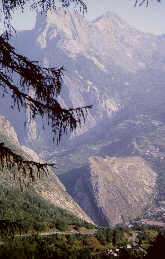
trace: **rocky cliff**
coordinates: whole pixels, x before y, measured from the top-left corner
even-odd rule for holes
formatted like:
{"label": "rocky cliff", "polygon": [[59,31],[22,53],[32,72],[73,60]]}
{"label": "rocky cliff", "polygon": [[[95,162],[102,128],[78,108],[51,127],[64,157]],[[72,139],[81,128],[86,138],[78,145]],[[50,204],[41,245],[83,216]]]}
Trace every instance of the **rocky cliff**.
{"label": "rocky cliff", "polygon": [[[92,128],[99,125],[102,120],[110,120],[129,105],[134,104],[137,111],[139,107],[144,106],[143,95],[145,95],[148,103],[151,105],[151,100],[157,90],[158,99],[163,100],[164,94],[162,90],[164,79],[163,73],[164,69],[164,38],[141,32],[130,26],[117,16],[109,12],[92,22],[87,21],[84,17],[75,12],[69,12],[65,13],[62,9],[55,12],[48,12],[47,16],[37,15],[36,25],[34,30],[20,32],[13,43],[19,51],[30,57],[33,60],[38,60],[43,64],[47,66],[64,66],[65,70],[64,75],[63,89],[59,99],[60,103],[64,106],[81,106],[93,104],[93,110],[90,111],[86,124],[77,131],[75,136],[80,136]],[[42,130],[42,122],[38,119],[36,123],[27,123],[27,130],[22,134],[19,129],[22,127],[24,121],[29,119],[22,113],[20,113],[21,120],[14,122],[12,111],[9,112],[7,105],[2,99],[2,112],[13,124],[21,141],[27,144],[34,144],[34,148],[37,144],[50,147],[52,138],[49,130],[47,127],[46,132]]]}
{"label": "rocky cliff", "polygon": [[73,188],[72,189],[72,194],[80,205],[96,223],[100,225],[109,225],[113,226],[120,223],[125,224],[143,214],[144,210],[153,205],[156,192],[156,174],[142,158],[138,157],[113,158],[109,157],[90,157],[89,162],[89,168],[84,168],[84,172],[76,180]]}
{"label": "rocky cliff", "polygon": [[[92,222],[92,221],[71,197],[66,191],[65,187],[63,185],[59,180],[58,177],[49,170],[49,177],[44,176],[36,182],[33,186],[34,190],[41,195],[44,199],[49,201],[55,206],[66,210],[72,214],[88,222]],[[2,143],[16,154],[20,155],[23,159],[30,160],[38,162],[42,162],[42,161],[35,152],[28,148],[19,144],[16,134],[13,128],[9,122],[2,116],[0,116],[0,143]],[[9,184],[15,186],[14,181],[12,177],[12,172],[6,169],[6,170],[0,173],[0,183]]]}
{"label": "rocky cliff", "polygon": [[[144,210],[151,206],[156,207],[160,202],[165,200],[165,133],[164,120],[165,93],[164,88],[165,76],[164,72],[165,68],[164,63],[165,57],[164,50],[165,38],[137,31],[115,15],[109,12],[90,23],[76,13],[64,12],[60,10],[55,13],[48,13],[47,17],[38,15],[34,30],[20,32],[14,42],[15,47],[34,60],[39,60],[46,66],[64,66],[65,70],[64,75],[63,89],[59,99],[60,103],[64,106],[82,106],[93,103],[93,108],[90,112],[86,124],[73,135],[69,135],[63,141],[61,146],[57,147],[52,143],[51,129],[42,130],[42,121],[39,119],[34,122],[29,122],[27,115],[23,110],[18,116],[8,110],[8,101],[1,100],[1,110],[13,124],[22,143],[32,146],[42,158],[48,161],[57,161],[58,167],[56,171],[68,190],[93,219],[101,224],[114,224],[123,222],[142,214]],[[26,132],[22,124],[26,119],[29,123]],[[97,160],[90,157],[98,157]]]}

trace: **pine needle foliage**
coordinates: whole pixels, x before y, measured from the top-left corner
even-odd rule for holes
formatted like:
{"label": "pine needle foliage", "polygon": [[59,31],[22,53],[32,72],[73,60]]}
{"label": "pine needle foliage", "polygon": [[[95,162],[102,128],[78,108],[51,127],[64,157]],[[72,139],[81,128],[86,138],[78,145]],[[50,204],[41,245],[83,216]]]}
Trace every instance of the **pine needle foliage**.
{"label": "pine needle foliage", "polygon": [[51,163],[41,163],[27,160],[23,160],[23,157],[13,152],[9,147],[4,147],[4,143],[0,143],[0,169],[3,173],[6,170],[12,170],[12,172],[13,180],[19,183],[21,189],[23,189],[23,187],[27,187],[32,183],[43,176],[48,176],[49,174],[49,166],[54,167],[55,167],[55,163],[49,164]]}
{"label": "pine needle foliage", "polygon": [[[31,116],[34,119],[38,114],[42,117],[46,116],[54,134],[57,136],[57,143],[59,143],[62,135],[67,133],[68,130],[73,131],[79,126],[81,126],[81,120],[85,121],[85,116],[87,111],[91,106],[73,108],[73,107],[67,109],[62,107],[57,100],[57,98],[61,91],[63,75],[63,67],[57,68],[46,68],[41,66],[38,62],[30,60],[24,56],[16,52],[15,48],[11,46],[9,42],[10,36],[11,20],[15,10],[20,9],[24,12],[25,4],[29,1],[21,0],[1,0],[0,11],[2,15],[4,24],[7,28],[6,33],[0,36],[0,87],[3,91],[3,95],[10,92],[12,99],[11,108],[17,107],[19,110],[23,108],[30,108]],[[87,9],[86,4],[81,0],[63,0],[59,1],[51,0],[33,0],[31,6],[32,9],[39,9],[46,13],[50,9],[56,9],[57,3],[61,5],[65,8],[69,7],[72,3],[82,8],[83,12]],[[34,98],[29,94],[31,88]]]}
{"label": "pine needle foliage", "polygon": [[[67,8],[74,5],[74,9],[78,7],[79,11],[83,13],[87,12],[87,6],[85,2],[86,1],[80,0],[30,0],[31,4],[30,6],[32,10],[35,10],[45,13],[49,10],[56,10],[57,7],[60,7]],[[1,22],[3,19],[3,23],[6,29],[9,30],[13,29],[11,25],[11,20],[15,11],[19,9],[20,10],[23,12],[24,12],[25,7],[29,2],[29,0],[1,0],[0,2],[0,6]]]}
{"label": "pine needle foliage", "polygon": [[[22,55],[16,51],[9,41],[14,31],[11,22],[14,12],[19,9],[23,12],[25,11],[25,5],[30,1],[24,0],[0,0],[0,22],[3,24],[5,32],[0,37],[0,93],[4,96],[8,93],[11,97],[11,108],[14,109],[16,107],[19,111],[24,108],[29,110],[31,115],[31,119],[35,119],[37,115],[42,117],[46,116],[48,123],[51,127],[54,134],[53,142],[56,138],[58,144],[63,134],[67,134],[67,132],[75,130],[77,126],[81,126],[81,121],[85,122],[85,117],[88,110],[93,106],[78,107],[76,108],[72,107],[67,109],[62,107],[58,101],[57,98],[61,91],[63,79],[63,67],[57,68],[50,68],[42,67],[37,61],[33,61]],[[1,171],[15,169],[14,178],[20,181],[20,186],[27,186],[41,176],[41,174],[48,174],[48,166],[54,166],[54,164],[40,163],[24,160],[23,157],[15,153],[2,142],[0,145],[0,161]],[[45,13],[51,9],[55,10],[58,2],[63,8],[66,8],[73,4],[80,7],[78,8],[84,13],[87,9],[86,4],[81,0],[32,0],[31,8]],[[13,237],[15,232],[22,229],[19,221],[12,222],[8,220],[0,220],[0,235]],[[33,96],[29,93],[33,91]]]}
{"label": "pine needle foliage", "polygon": [[[10,92],[11,96],[11,108],[17,107],[19,111],[23,108],[30,108],[31,119],[34,119],[38,114],[42,117],[47,116],[48,122],[52,127],[52,131],[56,137],[57,143],[59,143],[63,134],[67,134],[68,130],[72,131],[77,128],[78,125],[81,125],[81,120],[85,120],[85,114],[90,106],[66,109],[62,108],[56,98],[60,93],[62,85],[62,74],[63,68],[55,69],[57,68],[46,68],[42,67],[36,62],[32,62],[25,57],[16,53],[14,48],[9,43],[6,35],[0,35],[0,85],[3,96]],[[51,164],[41,164],[30,161],[24,161],[17,155],[11,152],[9,148],[0,145],[1,154],[1,158],[0,160],[4,167],[9,166],[9,170],[16,162],[19,172],[21,168],[22,172],[20,180],[27,176],[26,172],[28,168],[29,175],[32,181],[35,179],[32,168],[36,167],[38,177],[41,171],[46,172],[47,170],[47,166],[54,166]],[[30,89],[33,89],[33,97],[29,96]],[[17,75],[17,82],[14,81]]]}
{"label": "pine needle foliage", "polygon": [[0,236],[3,240],[4,237],[5,239],[8,238],[13,239],[16,232],[19,232],[20,235],[23,229],[23,225],[18,221],[2,220],[1,218],[0,223]]}
{"label": "pine needle foliage", "polygon": [[[64,108],[61,106],[57,99],[61,91],[63,80],[63,74],[64,68],[62,67],[58,68],[52,67],[51,68],[43,67],[36,61],[32,61],[23,55],[19,54],[9,42],[12,32],[11,20],[15,10],[20,9],[24,12],[25,5],[30,1],[20,0],[2,0],[0,4],[1,22],[3,22],[6,32],[0,36],[0,93],[4,96],[8,93],[11,97],[11,103],[10,105],[13,110],[16,107],[19,111],[24,108],[29,110],[31,118],[35,120],[36,116],[46,117],[48,125],[52,128],[53,136],[53,141],[57,140],[57,144],[60,142],[62,135],[74,130],[79,126],[81,126],[82,121],[85,122],[86,114],[87,112],[92,106]],[[47,167],[54,165],[36,163],[32,161],[25,161],[15,154],[7,147],[5,147],[2,142],[0,148],[1,153],[0,158],[2,169],[8,167],[9,169],[16,164],[18,168],[18,171],[21,171],[20,180],[29,176],[32,181],[35,179],[32,168],[37,168],[37,176],[39,176],[41,172],[47,173]],[[31,6],[32,9],[38,9],[45,13],[50,9],[56,9],[57,3],[60,4],[64,8],[68,7],[72,4],[74,4],[80,8],[84,12],[87,8],[85,3],[80,0],[63,0],[59,1],[49,0],[33,0]],[[33,96],[29,93],[33,92]]]}
{"label": "pine needle foliage", "polygon": [[[150,0],[135,0],[135,6],[141,6],[145,4],[147,8],[149,6],[150,2],[153,2]],[[155,0],[155,1],[160,3],[162,1],[160,0]]]}
{"label": "pine needle foliage", "polygon": [[[81,119],[85,120],[85,114],[91,106],[80,107],[76,108],[72,108],[66,109],[61,107],[61,106],[57,100],[57,98],[61,91],[62,85],[63,67],[59,68],[45,68],[39,65],[39,62],[33,62],[24,56],[18,54],[8,41],[8,35],[4,34],[0,36],[0,86],[3,91],[3,96],[7,93],[11,93],[12,101],[11,108],[17,107],[19,111],[23,108],[29,108],[30,110],[31,118],[34,119],[38,114],[42,117],[47,116],[48,122],[52,128],[53,133],[57,136],[57,142],[58,144],[63,134],[67,133],[68,130],[72,131],[77,128],[78,125],[81,125]],[[32,88],[34,98],[29,93]]]}

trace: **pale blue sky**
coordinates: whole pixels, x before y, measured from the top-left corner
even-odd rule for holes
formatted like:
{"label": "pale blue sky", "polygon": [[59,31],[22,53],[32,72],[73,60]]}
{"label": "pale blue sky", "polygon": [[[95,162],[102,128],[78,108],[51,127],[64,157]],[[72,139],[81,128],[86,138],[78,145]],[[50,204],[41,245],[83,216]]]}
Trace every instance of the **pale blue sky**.
{"label": "pale blue sky", "polygon": [[[134,8],[134,0],[88,0],[88,12],[86,16],[89,20],[94,19],[108,11],[111,11],[117,14],[121,17],[128,23],[133,26],[142,31],[149,32],[156,34],[165,34],[165,0],[160,4],[155,1],[156,0],[151,1],[151,5],[147,9],[145,6],[139,7]],[[17,30],[30,29],[34,26],[35,22],[35,13],[30,12],[27,8],[23,15],[17,13],[14,19],[14,25]]]}

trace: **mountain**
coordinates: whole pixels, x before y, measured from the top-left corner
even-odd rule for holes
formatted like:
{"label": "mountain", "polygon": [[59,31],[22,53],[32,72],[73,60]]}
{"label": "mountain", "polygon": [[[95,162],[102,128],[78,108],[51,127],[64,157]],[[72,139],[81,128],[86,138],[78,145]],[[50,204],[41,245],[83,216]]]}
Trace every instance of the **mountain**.
{"label": "mountain", "polygon": [[[59,148],[53,144],[51,130],[45,124],[45,130],[41,129],[44,121],[38,118],[34,121],[29,121],[28,111],[21,111],[17,117],[8,107],[9,101],[7,97],[1,101],[1,112],[13,125],[21,142],[36,151],[41,158],[50,162],[56,159],[58,166],[57,173],[69,192],[92,219],[102,225],[124,223],[139,216],[148,215],[148,209],[155,208],[163,213],[163,209],[160,205],[165,199],[165,178],[164,174],[165,142],[164,112],[165,98],[164,84],[165,80],[164,72],[165,68],[165,51],[164,47],[165,41],[164,37],[141,32],[130,26],[116,15],[109,12],[90,23],[84,17],[75,12],[58,10],[54,13],[49,11],[47,16],[37,15],[36,27],[32,30],[20,32],[12,42],[18,50],[28,56],[33,60],[40,60],[45,66],[64,66],[63,90],[58,99],[63,106],[81,106],[93,104],[93,109],[89,111],[88,118],[85,124],[73,134],[64,137]],[[24,120],[28,122],[26,131],[23,124]],[[154,211],[149,215],[154,218]],[[126,167],[130,165],[131,171]],[[121,178],[125,176],[124,182]]]}
{"label": "mountain", "polygon": [[71,194],[91,218],[99,225],[107,225],[114,226],[120,223],[128,224],[131,219],[136,218],[143,213],[146,208],[154,205],[154,199],[156,188],[156,174],[145,161],[140,157],[121,157],[119,158],[106,156],[108,157],[90,157],[88,167],[81,169],[81,172],[75,180],[70,191]]}
{"label": "mountain", "polygon": [[[48,177],[44,176],[40,179],[33,185],[33,189],[44,199],[48,201],[56,207],[61,208],[66,210],[70,213],[86,221],[92,223],[91,219],[87,216],[66,191],[65,187],[63,185],[59,180],[57,176],[50,171]],[[13,128],[9,122],[2,116],[0,116],[0,142],[2,143],[16,154],[20,155],[24,159],[32,161],[41,162],[42,161],[35,152],[28,148],[20,145],[16,134]],[[1,172],[0,184],[3,186],[13,186],[14,188],[18,187],[18,183],[13,180],[13,172],[6,169],[5,168],[5,172]]]}
{"label": "mountain", "polygon": [[[25,31],[18,33],[17,37],[13,43],[19,51],[30,57],[33,60],[39,60],[44,64],[48,66],[65,66],[63,90],[59,98],[60,103],[65,106],[83,106],[89,104],[93,104],[93,110],[89,111],[88,119],[84,127],[78,130],[76,134],[78,136],[88,131],[88,129],[100,124],[102,120],[106,120],[111,118],[123,109],[134,104],[133,109],[138,110],[143,104],[143,95],[148,103],[152,106],[153,102],[152,97],[155,97],[155,88],[159,99],[163,100],[162,89],[164,80],[162,74],[164,70],[164,39],[153,35],[139,32],[125,23],[117,16],[109,12],[103,16],[92,22],[87,21],[76,12],[69,12],[65,13],[62,9],[56,12],[49,12],[46,17],[38,14],[35,29],[31,31]],[[25,119],[24,113],[20,115],[16,124],[10,111],[11,116],[4,102],[3,104],[3,113],[13,124],[21,141],[32,144],[38,139],[40,143],[46,139],[48,147],[52,142],[52,137],[49,137],[49,145],[48,144],[48,138],[50,132],[49,130],[46,138],[41,126],[37,126],[29,123],[27,133],[22,126]],[[37,124],[43,124],[39,120]],[[150,99],[148,94],[150,91]],[[24,131],[24,135],[20,134]]]}

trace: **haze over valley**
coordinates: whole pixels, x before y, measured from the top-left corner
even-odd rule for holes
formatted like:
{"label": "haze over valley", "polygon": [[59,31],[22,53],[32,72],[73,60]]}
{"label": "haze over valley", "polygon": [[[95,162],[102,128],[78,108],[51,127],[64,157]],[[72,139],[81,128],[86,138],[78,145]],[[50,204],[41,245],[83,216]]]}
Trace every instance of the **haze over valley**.
{"label": "haze over valley", "polygon": [[[63,88],[58,101],[65,107],[93,105],[93,109],[89,110],[86,122],[75,132],[63,137],[59,146],[52,142],[52,133],[46,122],[40,118],[30,121],[29,111],[12,111],[9,106],[10,97],[1,98],[1,114],[12,124],[21,144],[35,151],[40,158],[49,162],[57,161],[57,168],[54,172],[65,186],[59,187],[61,193],[65,188],[78,204],[74,203],[69,195],[63,200],[64,204],[68,198],[76,211],[76,205],[78,213],[89,221],[99,225],[114,226],[118,224],[127,224],[138,217],[156,220],[163,220],[165,193],[165,119],[164,113],[165,103],[165,37],[139,31],[129,25],[114,13],[108,12],[95,20],[90,22],[78,13],[59,9],[55,12],[48,12],[47,16],[37,15],[36,25],[33,30],[19,32],[16,38],[12,39],[12,43],[19,51],[33,60],[39,60],[46,66],[64,66]],[[51,184],[51,190],[51,194],[55,185]],[[24,125],[25,119],[27,122],[26,129]],[[47,192],[44,186],[43,194]]]}

